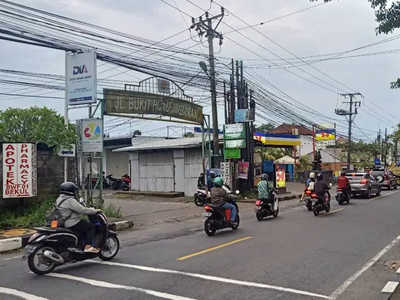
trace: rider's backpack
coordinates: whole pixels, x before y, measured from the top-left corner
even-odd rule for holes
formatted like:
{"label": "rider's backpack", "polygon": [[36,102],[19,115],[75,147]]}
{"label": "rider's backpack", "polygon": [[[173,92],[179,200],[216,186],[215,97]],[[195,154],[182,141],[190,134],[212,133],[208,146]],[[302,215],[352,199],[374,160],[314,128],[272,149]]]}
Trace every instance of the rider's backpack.
{"label": "rider's backpack", "polygon": [[54,205],[53,208],[47,211],[45,217],[45,226],[48,227],[64,227],[65,223],[65,222],[69,217],[68,215],[68,217],[64,219],[61,214],[59,208],[65,201],[69,199],[70,198],[66,198],[61,201],[58,205]]}

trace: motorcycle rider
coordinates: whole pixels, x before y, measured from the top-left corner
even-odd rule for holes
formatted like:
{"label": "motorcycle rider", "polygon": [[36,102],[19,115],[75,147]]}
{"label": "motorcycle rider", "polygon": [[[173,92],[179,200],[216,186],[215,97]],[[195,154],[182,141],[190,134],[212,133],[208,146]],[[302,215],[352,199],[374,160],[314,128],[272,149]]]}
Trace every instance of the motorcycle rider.
{"label": "motorcycle rider", "polygon": [[266,201],[271,204],[271,211],[274,212],[274,205],[273,201],[274,201],[273,197],[270,196],[270,193],[272,189],[269,187],[268,180],[268,175],[264,173],[261,175],[261,179],[257,186],[258,194],[258,198],[261,200]]}
{"label": "motorcycle rider", "polygon": [[323,175],[320,173],[318,173],[316,178],[317,180],[314,186],[314,190],[318,197],[323,200],[323,203],[325,203],[325,195],[331,189],[325,181],[323,181]]}
{"label": "motorcycle rider", "polygon": [[[74,183],[70,182],[63,182],[60,187],[60,195],[56,201],[56,205],[61,214],[61,215],[65,222],[65,227],[78,234],[84,237],[86,244],[83,252],[97,253],[100,251],[95,248],[95,225],[88,221],[81,218],[82,215],[94,215],[102,211],[98,209],[89,208],[85,207],[78,202],[78,187]],[[65,199],[67,199],[61,205],[59,204]]]}
{"label": "motorcycle rider", "polygon": [[222,189],[223,183],[223,179],[220,177],[216,177],[214,180],[214,186],[211,190],[211,200],[214,205],[217,205],[222,207],[222,208],[231,210],[231,215],[230,220],[226,220],[229,221],[233,225],[237,225],[235,221],[236,219],[237,211],[236,207],[232,204],[228,202],[226,202],[232,195],[227,193],[225,189],[223,187]]}
{"label": "motorcycle rider", "polygon": [[340,176],[337,180],[337,187],[338,189],[342,189],[343,192],[347,198],[350,198],[351,188],[350,182],[348,178],[344,175],[346,175],[346,172],[341,172]]}
{"label": "motorcycle rider", "polygon": [[315,174],[316,173],[312,172],[309,174],[309,178],[307,180],[306,184],[305,189],[302,194],[301,201],[304,201],[306,191],[308,190],[312,191],[314,190],[315,182]]}
{"label": "motorcycle rider", "polygon": [[202,172],[198,178],[198,180],[197,185],[199,189],[204,188],[206,185],[205,178],[205,174],[203,173]]}

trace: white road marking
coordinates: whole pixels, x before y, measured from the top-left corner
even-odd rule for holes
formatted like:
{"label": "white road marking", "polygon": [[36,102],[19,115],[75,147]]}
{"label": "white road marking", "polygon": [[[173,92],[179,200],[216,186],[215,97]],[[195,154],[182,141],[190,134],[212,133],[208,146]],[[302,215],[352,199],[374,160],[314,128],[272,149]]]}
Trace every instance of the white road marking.
{"label": "white road marking", "polygon": [[65,274],[52,273],[45,275],[47,276],[59,278],[72,280],[98,287],[113,289],[121,289],[140,292],[157,297],[165,299],[176,300],[196,300],[192,298],[183,297],[166,293],[159,292],[151,290],[128,286],[116,284],[100,281],[79,277],[69,275]]}
{"label": "white road marking", "polygon": [[31,300],[49,300],[49,299],[37,296],[20,291],[13,289],[6,288],[2,287],[0,287],[0,294],[6,294],[22,298],[22,299]]}
{"label": "white road marking", "polygon": [[398,274],[400,274],[400,268],[395,272]]}
{"label": "white road marking", "polygon": [[344,292],[345,292],[348,287],[360,276],[367,270],[372,266],[385,254],[397,243],[400,241],[400,235],[397,237],[389,244],[382,250],[378,253],[368,262],[358,271],[355,273],[350,277],[340,286],[329,296],[333,299],[335,299]]}
{"label": "white road marking", "polygon": [[399,282],[389,281],[384,287],[381,292],[386,293],[393,293],[399,284]]}
{"label": "white road marking", "polygon": [[112,266],[129,268],[144,271],[159,273],[163,273],[180,275],[203,279],[205,280],[238,285],[243,286],[274,290],[282,292],[293,293],[293,294],[302,295],[318,298],[327,299],[333,299],[329,296],[322,295],[295,289],[276,286],[258,283],[230,279],[200,274],[183,272],[174,270],[162,269],[122,263],[100,261],[94,260],[88,260],[84,262],[87,262]]}
{"label": "white road marking", "polygon": [[17,255],[19,256],[8,257],[10,258],[5,258],[3,259],[7,261],[19,258],[22,258],[22,255]]}

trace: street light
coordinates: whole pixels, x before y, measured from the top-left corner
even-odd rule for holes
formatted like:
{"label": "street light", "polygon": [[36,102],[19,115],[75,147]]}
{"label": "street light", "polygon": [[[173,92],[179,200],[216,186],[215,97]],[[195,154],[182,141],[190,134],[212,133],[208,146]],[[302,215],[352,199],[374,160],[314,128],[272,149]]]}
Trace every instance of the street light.
{"label": "street light", "polygon": [[[199,65],[204,72],[208,77],[210,81],[211,89],[211,105],[212,109],[213,129],[213,154],[214,158],[215,158],[219,156],[219,143],[218,122],[217,101],[216,88],[215,77],[215,73],[213,65],[211,65],[210,70],[210,74],[208,73],[208,69],[207,64],[203,61],[199,61]],[[216,168],[216,163],[214,160],[214,165]]]}

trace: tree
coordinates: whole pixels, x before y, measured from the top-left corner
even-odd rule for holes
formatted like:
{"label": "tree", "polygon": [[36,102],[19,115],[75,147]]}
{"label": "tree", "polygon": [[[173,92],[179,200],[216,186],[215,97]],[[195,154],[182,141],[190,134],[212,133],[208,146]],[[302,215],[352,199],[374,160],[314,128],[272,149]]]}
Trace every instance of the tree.
{"label": "tree", "polygon": [[259,126],[255,126],[255,131],[258,132],[266,132],[274,129],[276,127],[273,124],[269,123],[265,124],[263,124]]}
{"label": "tree", "polygon": [[[371,6],[375,11],[376,21],[378,22],[378,26],[376,29],[376,34],[388,34],[393,32],[396,28],[400,28],[400,1],[395,1],[388,6],[387,0],[367,0],[371,5]],[[400,78],[390,84],[390,89],[396,89],[400,88]],[[310,0],[310,2],[315,2],[319,0]],[[329,2],[333,0],[323,0],[325,2]]]}
{"label": "tree", "polygon": [[67,147],[71,144],[75,144],[77,138],[76,127],[74,124],[69,124],[68,129],[64,123],[64,118],[55,111],[46,107],[42,108],[36,107],[31,107],[26,109],[14,108],[9,108],[4,111],[0,111],[0,141],[5,142],[19,142],[42,143],[46,144],[50,147],[55,147],[56,150],[62,147]]}
{"label": "tree", "polygon": [[187,132],[183,134],[183,137],[189,138],[193,138],[194,137],[194,133],[190,132]]}
{"label": "tree", "polygon": [[[357,142],[352,142],[351,151],[351,162],[354,166],[356,168],[372,167],[374,164],[374,158],[379,155],[379,145],[376,143],[366,143],[362,141]],[[339,156],[341,161],[346,161],[347,157],[347,151],[343,150]],[[348,149],[348,142],[338,143],[338,148]]]}

